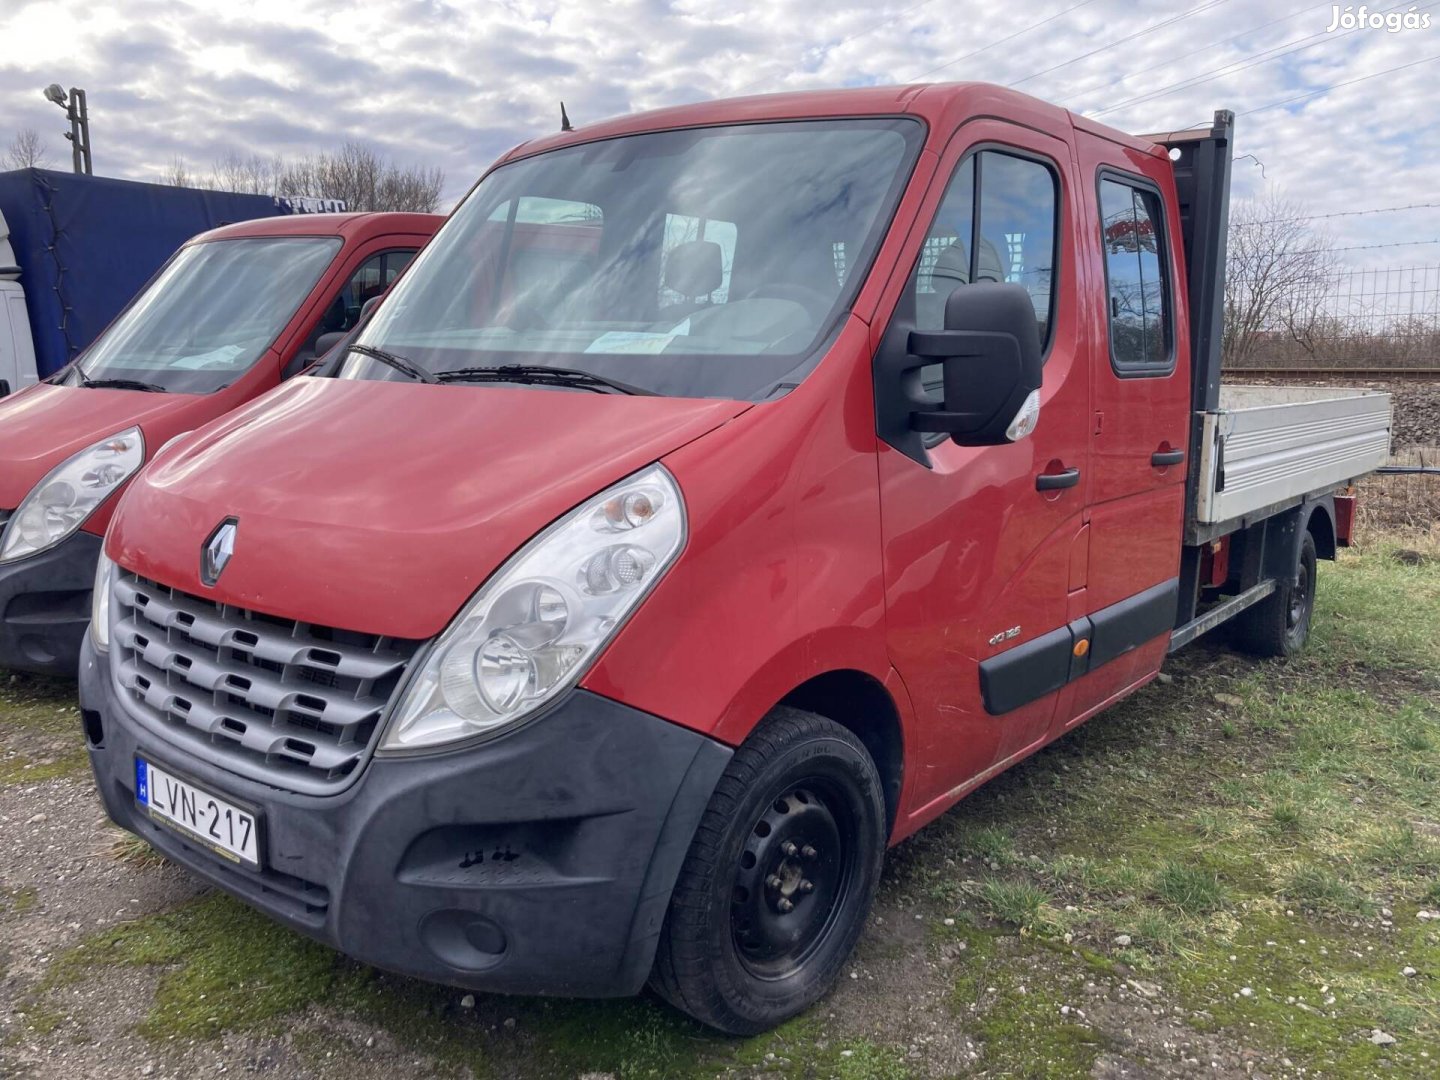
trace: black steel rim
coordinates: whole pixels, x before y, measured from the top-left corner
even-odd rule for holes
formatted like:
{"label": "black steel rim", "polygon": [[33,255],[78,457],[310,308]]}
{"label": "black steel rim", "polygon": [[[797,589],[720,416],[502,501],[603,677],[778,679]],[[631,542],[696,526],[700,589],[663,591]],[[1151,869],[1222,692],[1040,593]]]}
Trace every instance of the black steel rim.
{"label": "black steel rim", "polygon": [[1309,605],[1310,577],[1308,565],[1303,560],[1299,566],[1296,583],[1291,593],[1289,607],[1287,615],[1287,628],[1293,630],[1299,627],[1302,623]]}
{"label": "black steel rim", "polygon": [[828,942],[853,894],[856,877],[856,818],[852,805],[827,781],[812,779],[791,784],[769,803],[748,832],[737,862],[731,900],[731,933],[737,955],[749,973],[766,980],[782,979],[795,973]]}

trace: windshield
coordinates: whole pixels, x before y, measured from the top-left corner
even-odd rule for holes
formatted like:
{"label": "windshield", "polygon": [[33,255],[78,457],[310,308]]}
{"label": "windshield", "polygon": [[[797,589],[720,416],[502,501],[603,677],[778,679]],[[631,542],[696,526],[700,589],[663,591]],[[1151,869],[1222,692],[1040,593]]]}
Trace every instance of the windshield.
{"label": "windshield", "polygon": [[[290,320],[341,246],[340,238],[287,237],[217,240],[182,248],[144,291],[80,358],[77,366],[87,381],[127,380],[156,385],[172,392],[208,393],[222,388],[255,363]],[[71,375],[66,382],[82,381]]]}
{"label": "windshield", "polygon": [[[486,177],[402,278],[358,340],[432,374],[464,368],[528,365],[579,370],[660,394],[758,399],[802,374],[852,301],[891,216],[924,135],[920,123],[908,119],[872,118],[759,124],[645,133],[555,150],[500,167]],[[340,377],[402,380],[413,376],[357,352],[349,355]]]}

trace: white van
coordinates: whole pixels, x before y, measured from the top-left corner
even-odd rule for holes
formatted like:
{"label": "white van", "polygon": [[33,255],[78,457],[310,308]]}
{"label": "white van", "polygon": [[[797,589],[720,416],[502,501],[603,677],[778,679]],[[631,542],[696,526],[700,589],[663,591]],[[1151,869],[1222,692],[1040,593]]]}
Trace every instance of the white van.
{"label": "white van", "polygon": [[4,218],[0,213],[0,399],[37,382],[37,370],[23,288],[19,282],[20,271],[9,238],[9,230]]}

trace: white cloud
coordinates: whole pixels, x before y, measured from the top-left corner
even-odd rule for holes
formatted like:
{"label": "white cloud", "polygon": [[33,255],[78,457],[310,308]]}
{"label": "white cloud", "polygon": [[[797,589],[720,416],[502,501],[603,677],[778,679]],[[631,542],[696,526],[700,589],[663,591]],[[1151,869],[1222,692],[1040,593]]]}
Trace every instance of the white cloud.
{"label": "white cloud", "polygon": [[[492,158],[517,141],[555,130],[561,98],[578,124],[622,112],[739,93],[907,81],[938,67],[932,78],[1019,83],[1025,91],[1091,114],[1142,96],[1101,118],[1126,130],[1151,131],[1201,122],[1221,105],[1240,112],[1238,150],[1264,162],[1265,179],[1248,159],[1237,165],[1237,192],[1247,196],[1275,184],[1315,213],[1439,200],[1440,122],[1433,114],[1440,63],[1432,61],[1285,106],[1242,115],[1282,99],[1440,54],[1440,3],[1427,3],[1436,24],[1427,30],[1325,34],[1332,8],[1277,0],[1241,4],[1238,0],[1051,0],[1040,8],[975,0],[894,0],[881,6],[849,0],[782,0],[746,6],[727,0],[610,0],[581,4],[528,0],[477,3],[456,0],[126,0],[0,0],[0,126],[39,128],[58,162],[67,156],[62,117],[37,91],[52,80],[88,90],[97,168],[106,174],[154,179],[177,153],[201,170],[225,151],[295,154],[332,147],[350,137],[375,143],[402,161],[440,165],[447,171],[447,194],[458,197]],[[1330,219],[1329,230],[1345,245],[1440,238],[1440,212]],[[1440,245],[1350,253],[1356,263],[1440,262]]]}

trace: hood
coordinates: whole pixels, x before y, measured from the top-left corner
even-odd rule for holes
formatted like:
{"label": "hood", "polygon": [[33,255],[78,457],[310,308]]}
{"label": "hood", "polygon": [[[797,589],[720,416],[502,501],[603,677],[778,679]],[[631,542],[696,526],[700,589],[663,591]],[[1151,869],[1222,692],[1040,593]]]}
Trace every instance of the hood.
{"label": "hood", "polygon": [[[747,410],[748,402],[632,396],[486,385],[456,386],[303,378],[292,381],[171,448],[137,477],[115,513],[106,550],[127,569],[182,590],[245,608],[321,625],[405,638],[427,638],[441,631],[489,574],[542,528],[591,495]],[[233,555],[214,589],[200,583],[201,548],[223,520],[238,521]]]}
{"label": "hood", "polygon": [[41,383],[0,401],[0,507],[13,509],[45,474],[71,455],[100,440],[137,424],[145,433],[147,450],[159,447],[155,437],[163,432],[162,442],[177,430],[184,430],[174,423],[206,399],[190,395],[173,395],[127,390],[53,386]]}

